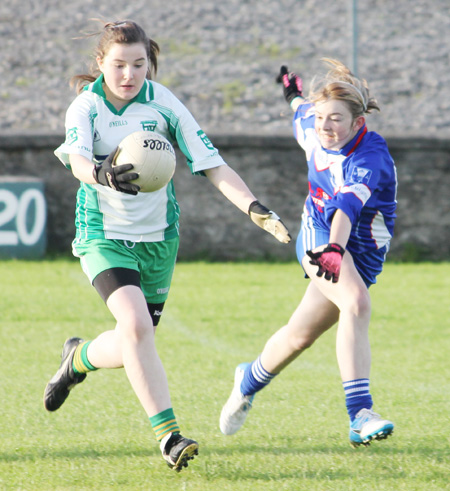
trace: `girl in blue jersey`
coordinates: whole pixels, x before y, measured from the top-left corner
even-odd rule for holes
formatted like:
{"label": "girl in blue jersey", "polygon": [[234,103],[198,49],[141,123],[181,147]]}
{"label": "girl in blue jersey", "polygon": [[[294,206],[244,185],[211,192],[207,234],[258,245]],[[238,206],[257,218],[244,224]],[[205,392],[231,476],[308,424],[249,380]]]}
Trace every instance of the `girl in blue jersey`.
{"label": "girl in blue jersey", "polygon": [[380,272],[392,237],[395,216],[397,183],[395,166],[383,138],[367,129],[365,115],[375,109],[379,110],[376,100],[370,97],[367,83],[354,76],[347,67],[335,60],[325,59],[329,69],[325,76],[313,80],[308,100],[304,99],[302,93],[302,80],[282,66],[278,81],[283,83],[285,98],[295,113],[293,121],[294,135],[307,155],[309,191],[304,207],[301,227],[296,246],[298,259],[310,281],[304,296],[288,323],[268,340],[261,355],[252,363],[243,363],[236,368],[234,388],[221,413],[220,422],[221,431],[228,435],[235,433],[243,424],[253,401],[255,393],[267,385],[271,379],[309,347],[326,331],[337,323],[336,351],[350,422],[350,442],[353,446],[368,445],[372,441],[386,438],[394,431],[393,423],[381,417],[372,410],[373,403],[369,388],[371,358],[368,331],[371,312],[371,303],[368,289]]}
{"label": "girl in blue jersey", "polygon": [[[182,436],[172,408],[166,374],[156,349],[154,336],[170,286],[178,248],[178,222],[179,210],[172,181],[154,193],[141,193],[131,164],[113,166],[117,145],[130,133],[144,130],[159,133],[178,146],[185,155],[192,173],[205,176],[235,205],[250,216],[253,222],[272,234],[282,242],[289,242],[290,236],[277,215],[259,203],[243,181],[223,160],[187,109],[168,89],[150,79],[150,74],[156,73],[159,48],[136,23],[127,20],[103,25],[96,51],[96,67],[90,74],[76,76],[78,95],[66,113],[66,141],[54,152],[80,182],[76,211],[76,237],[73,243],[74,254],[80,258],[83,269],[116,320],[116,327],[99,335],[92,342],[76,337],[68,339],[64,345],[60,367],[45,389],[44,404],[47,410],[55,411],[63,404],[72,388],[86,378],[86,374],[99,368],[124,368],[131,385],[149,418],[165,460],[170,467],[179,472],[198,451],[198,442]],[[180,367],[180,373],[186,373],[184,367]]]}

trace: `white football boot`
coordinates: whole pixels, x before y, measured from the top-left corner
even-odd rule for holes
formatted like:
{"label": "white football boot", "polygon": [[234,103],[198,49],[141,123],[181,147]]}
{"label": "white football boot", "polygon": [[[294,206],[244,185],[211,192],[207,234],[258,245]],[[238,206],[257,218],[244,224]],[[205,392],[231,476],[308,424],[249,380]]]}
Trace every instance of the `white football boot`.
{"label": "white football boot", "polygon": [[244,375],[245,369],[250,363],[242,363],[236,368],[235,372],[234,387],[228,400],[222,409],[220,417],[220,429],[223,434],[228,435],[232,435],[238,431],[244,423],[249,411],[252,407],[252,403],[254,398],[254,394],[249,396],[243,395],[240,388]]}

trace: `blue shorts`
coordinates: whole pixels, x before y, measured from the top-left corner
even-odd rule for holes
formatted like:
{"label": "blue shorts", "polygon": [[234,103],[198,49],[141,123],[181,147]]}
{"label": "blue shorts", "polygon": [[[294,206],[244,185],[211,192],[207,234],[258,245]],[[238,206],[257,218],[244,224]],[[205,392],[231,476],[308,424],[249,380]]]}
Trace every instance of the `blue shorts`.
{"label": "blue shorts", "polygon": [[[368,289],[374,283],[376,283],[376,277],[381,273],[386,256],[389,248],[389,244],[381,248],[369,252],[361,253],[352,250],[351,246],[348,244],[346,250],[351,254],[356,268]],[[302,260],[308,250],[312,250],[318,247],[329,243],[329,230],[327,230],[315,227],[312,219],[305,211],[302,216],[302,221],[300,231],[297,238],[296,245],[296,252],[298,260],[302,265]]]}

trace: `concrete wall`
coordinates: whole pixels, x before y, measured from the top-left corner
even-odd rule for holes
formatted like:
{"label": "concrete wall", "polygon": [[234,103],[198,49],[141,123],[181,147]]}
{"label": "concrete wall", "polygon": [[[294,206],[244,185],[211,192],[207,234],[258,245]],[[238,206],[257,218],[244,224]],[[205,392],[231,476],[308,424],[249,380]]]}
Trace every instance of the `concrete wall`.
{"label": "concrete wall", "polygon": [[[450,260],[450,141],[406,137],[388,139],[388,144],[397,166],[399,182],[397,222],[390,259],[415,259]],[[181,233],[180,260],[191,259],[229,260],[240,259],[295,259],[295,244],[283,245],[254,225],[247,217],[224,198],[205,178],[191,176],[182,156],[178,154],[175,182],[177,196],[181,206]],[[212,141],[224,158],[243,178],[261,202],[279,214],[294,236],[298,234],[302,205],[307,190],[306,165],[303,153],[291,136],[276,137],[209,135]],[[63,140],[63,134],[0,134],[0,175],[41,177],[44,182],[48,208],[47,250],[53,252],[69,251],[74,232],[74,210],[77,181],[59,162],[52,152]]]}

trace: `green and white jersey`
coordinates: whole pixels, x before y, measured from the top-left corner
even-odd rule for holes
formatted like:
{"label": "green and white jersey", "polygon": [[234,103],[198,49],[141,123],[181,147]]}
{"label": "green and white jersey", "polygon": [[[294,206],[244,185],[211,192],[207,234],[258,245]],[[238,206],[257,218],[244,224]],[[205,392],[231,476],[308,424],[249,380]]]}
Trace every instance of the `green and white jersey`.
{"label": "green and white jersey", "polygon": [[[55,150],[55,155],[70,169],[69,154],[79,154],[99,165],[126,136],[136,131],[146,131],[160,133],[173,144],[177,144],[185,156],[192,174],[202,175],[204,170],[226,164],[186,107],[165,87],[153,81],[146,80],[139,94],[127,105],[118,112],[107,100],[102,86],[103,80],[103,74],[96,81],[86,86],[69,107],[66,114],[66,133],[65,142]],[[81,182],[77,195],[76,218],[76,239],[93,239],[100,238],[129,240],[135,242],[154,242],[172,238],[178,235],[179,206],[176,200],[173,182],[153,193],[139,193],[135,197],[98,184],[92,185]]]}

